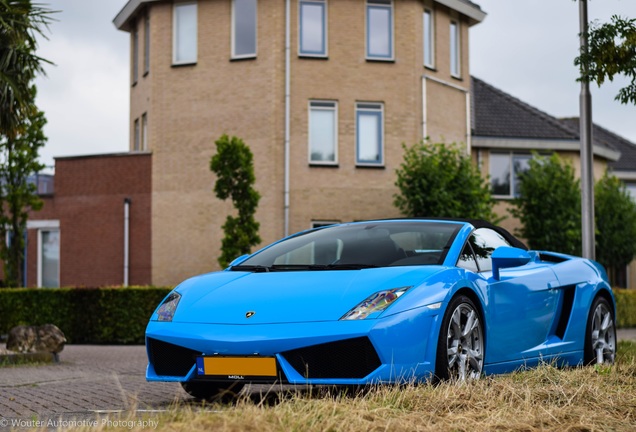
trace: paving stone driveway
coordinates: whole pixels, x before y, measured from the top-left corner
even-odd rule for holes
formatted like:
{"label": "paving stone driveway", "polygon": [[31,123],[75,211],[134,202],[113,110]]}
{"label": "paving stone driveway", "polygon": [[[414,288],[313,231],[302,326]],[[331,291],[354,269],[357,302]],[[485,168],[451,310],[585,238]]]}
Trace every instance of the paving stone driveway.
{"label": "paving stone driveway", "polygon": [[[62,416],[66,418],[93,418],[97,415],[107,415],[111,412],[125,411],[164,410],[176,402],[195,403],[176,383],[149,383],[145,381],[146,354],[144,346],[103,346],[69,345],[60,355],[60,364],[24,365],[0,368],[0,432],[4,426],[3,421],[14,419],[51,418]],[[618,340],[636,340],[636,329],[624,329],[618,331]]]}
{"label": "paving stone driveway", "polygon": [[103,346],[69,345],[60,354],[60,364],[24,365],[0,368],[0,418],[30,418],[35,415],[48,416],[59,414],[69,415],[73,414],[82,415],[113,410],[152,409],[164,409],[176,401],[190,398],[177,383],[149,383],[145,381],[145,369],[147,360],[144,346]]}

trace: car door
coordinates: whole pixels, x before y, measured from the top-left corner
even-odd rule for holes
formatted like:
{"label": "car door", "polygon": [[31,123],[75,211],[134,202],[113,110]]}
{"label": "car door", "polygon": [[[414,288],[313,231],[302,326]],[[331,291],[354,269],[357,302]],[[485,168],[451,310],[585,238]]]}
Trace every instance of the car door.
{"label": "car door", "polygon": [[477,259],[480,274],[486,284],[488,302],[486,315],[487,337],[486,359],[488,364],[519,360],[531,361],[539,357],[552,325],[558,298],[555,288],[558,284],[556,276],[549,265],[532,261],[520,267],[500,269],[500,280],[495,280],[492,275],[492,264],[491,255],[498,246],[509,246],[505,239],[495,231],[487,228],[481,228],[474,231],[469,241]]}

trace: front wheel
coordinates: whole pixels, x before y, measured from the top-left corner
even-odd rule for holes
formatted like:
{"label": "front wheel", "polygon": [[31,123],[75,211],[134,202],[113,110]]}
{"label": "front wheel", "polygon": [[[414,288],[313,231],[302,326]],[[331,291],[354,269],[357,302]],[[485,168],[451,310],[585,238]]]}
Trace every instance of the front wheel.
{"label": "front wheel", "polygon": [[244,383],[231,383],[223,384],[208,382],[197,381],[195,382],[182,382],[181,385],[186,392],[197,399],[221,402],[228,402],[235,399],[244,386]]}
{"label": "front wheel", "polygon": [[436,360],[436,378],[443,380],[454,378],[463,381],[470,379],[478,379],[481,375],[484,362],[484,334],[481,316],[479,311],[471,299],[463,295],[460,295],[451,300],[444,315],[438,341]]}
{"label": "front wheel", "polygon": [[585,339],[584,358],[585,365],[594,364],[613,364],[616,352],[616,335],[614,311],[612,305],[603,297],[597,297],[593,303],[588,316]]}

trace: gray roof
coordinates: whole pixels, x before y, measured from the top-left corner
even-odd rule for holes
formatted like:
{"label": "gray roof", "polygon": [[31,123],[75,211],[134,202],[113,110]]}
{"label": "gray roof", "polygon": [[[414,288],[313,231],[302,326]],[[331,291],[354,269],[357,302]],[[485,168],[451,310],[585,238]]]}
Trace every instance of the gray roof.
{"label": "gray roof", "polygon": [[[578,124],[554,117],[473,76],[471,81],[472,99],[472,135],[478,146],[488,147],[493,146],[513,148],[514,144],[526,149],[533,148],[543,150],[559,150],[576,151],[580,148]],[[603,129],[604,133],[593,133],[593,141],[594,153],[610,161],[620,163],[621,149],[617,144],[617,139],[608,139],[609,132]]]}
{"label": "gray roof", "polygon": [[[636,171],[636,144],[635,144],[620,136],[594,123],[592,135],[595,142],[603,142],[608,146],[612,147],[620,152],[622,157],[617,161],[611,162],[607,165],[614,171]],[[579,126],[579,117],[561,119],[561,121],[570,127],[578,130]]]}
{"label": "gray roof", "polygon": [[472,132],[473,136],[512,138],[548,139],[569,140],[578,140],[578,132],[572,129],[559,120],[492,86],[477,78],[472,77],[473,128]]}

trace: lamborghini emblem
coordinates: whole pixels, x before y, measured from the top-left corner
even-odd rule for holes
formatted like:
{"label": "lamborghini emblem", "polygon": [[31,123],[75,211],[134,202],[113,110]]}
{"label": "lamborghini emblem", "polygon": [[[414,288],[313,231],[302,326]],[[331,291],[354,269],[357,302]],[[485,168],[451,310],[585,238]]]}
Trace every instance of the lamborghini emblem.
{"label": "lamborghini emblem", "polygon": [[248,319],[255,315],[255,312],[253,311],[248,311],[247,313],[246,311],[245,317]]}

